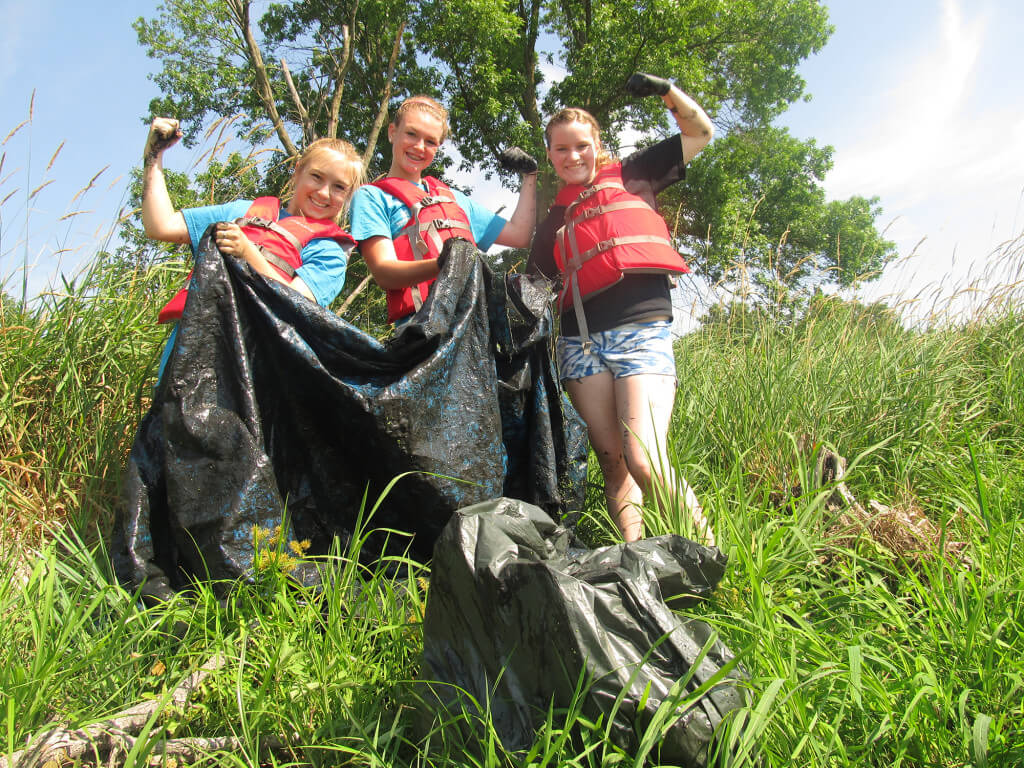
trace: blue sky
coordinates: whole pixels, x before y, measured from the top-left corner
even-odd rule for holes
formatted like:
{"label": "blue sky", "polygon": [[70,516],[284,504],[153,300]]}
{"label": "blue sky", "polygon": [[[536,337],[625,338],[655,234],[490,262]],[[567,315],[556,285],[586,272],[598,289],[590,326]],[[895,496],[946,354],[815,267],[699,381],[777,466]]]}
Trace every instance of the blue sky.
{"label": "blue sky", "polygon": [[[845,0],[828,4],[836,31],[824,51],[801,66],[812,100],[794,106],[782,121],[795,135],[835,146],[835,168],[825,182],[830,198],[879,194],[884,211],[880,221],[904,258],[864,293],[869,297],[928,293],[945,276],[944,291],[951,292],[992,261],[991,253],[1024,228],[1024,102],[1021,96],[1020,48],[1024,35],[1024,17],[1011,0]],[[27,255],[31,267],[30,292],[40,291],[62,271],[70,275],[92,253],[123,207],[128,170],[137,163],[146,132],[140,118],[157,89],[145,76],[156,68],[137,44],[130,22],[140,14],[151,15],[157,3],[146,0],[111,0],[102,7],[54,0],[0,0],[0,94],[0,139],[27,117],[31,92],[35,90],[34,120],[1,148],[8,154],[0,176],[0,200],[17,187],[18,191],[0,210],[0,277],[7,277],[7,290],[20,294],[20,266]],[[183,170],[196,158],[182,148],[168,159],[170,166]],[[105,166],[94,187],[70,208],[71,197]],[[26,205],[25,194],[51,178],[55,180]],[[92,212],[59,222],[60,216],[79,207]],[[61,141],[66,143],[49,171],[45,167]],[[482,183],[480,193],[502,196]]]}
{"label": "blue sky", "polygon": [[[21,267],[26,257],[26,218],[29,232],[27,258],[32,266],[29,293],[36,293],[58,279],[61,270],[72,276],[82,261],[92,255],[117,218],[126,196],[128,172],[139,160],[146,133],[140,117],[158,91],[146,77],[153,65],[138,45],[130,21],[156,4],[137,0],[108,0],[103,5],[62,0],[0,0],[0,87],[0,139],[28,117],[34,89],[33,119],[0,149],[8,155],[0,175],[0,199],[18,190],[0,210],[0,276],[10,293],[21,296]],[[94,187],[72,204],[73,196],[105,167]],[[55,180],[27,204],[26,195],[49,179]],[[60,217],[78,208],[89,212],[59,222]],[[64,145],[48,173],[45,168],[62,141]]]}
{"label": "blue sky", "polygon": [[897,243],[903,260],[891,266],[880,280],[863,292],[869,298],[900,296],[903,301],[919,301],[919,314],[928,315],[936,294],[947,296],[979,280],[989,288],[1007,276],[1008,259],[995,256],[1003,244],[1019,236],[1024,228],[1024,106],[1020,68],[1024,18],[1017,3],[1006,0],[911,0],[850,2],[832,3],[830,14],[837,30],[823,52],[803,64],[802,71],[814,99],[794,106],[785,121],[796,136],[817,138],[836,147],[834,168],[825,181],[829,196],[842,199],[854,194],[879,195],[884,211],[879,224],[889,227],[886,235]]}

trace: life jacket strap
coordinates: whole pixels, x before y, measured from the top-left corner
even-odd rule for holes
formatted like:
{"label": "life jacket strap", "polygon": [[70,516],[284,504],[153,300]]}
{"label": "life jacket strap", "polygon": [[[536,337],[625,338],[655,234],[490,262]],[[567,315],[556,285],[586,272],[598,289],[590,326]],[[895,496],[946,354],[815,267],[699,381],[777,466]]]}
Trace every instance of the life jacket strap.
{"label": "life jacket strap", "polygon": [[623,191],[627,191],[622,183],[617,181],[607,181],[585,188],[567,208],[565,214],[566,221],[572,216],[572,211],[582,203],[597,193],[606,189],[617,189]]}
{"label": "life jacket strap", "polygon": [[[416,209],[410,224],[405,227],[399,235],[407,235],[414,260],[423,260],[430,254],[432,244],[434,252],[439,254],[443,248],[443,240],[439,234],[440,230],[458,230],[464,233],[468,233],[468,240],[473,241],[472,232],[463,222],[456,219],[439,218],[431,219],[421,223],[417,218],[419,204]],[[413,304],[416,311],[421,308],[423,300],[423,291],[422,284],[411,286],[411,292]],[[421,204],[428,199],[424,198]]]}
{"label": "life jacket strap", "polygon": [[593,344],[590,337],[580,290],[578,276],[578,271],[574,271],[569,277],[569,281],[573,296],[573,306],[574,312],[577,322],[579,334],[582,340],[582,350],[584,355],[592,355]]}
{"label": "life jacket strap", "polygon": [[294,279],[296,275],[296,269],[289,263],[272,252],[263,245],[256,246],[260,252],[267,261],[283,273],[290,279]]}
{"label": "life jacket strap", "polygon": [[301,253],[302,245],[300,241],[295,235],[284,228],[277,222],[262,217],[254,216],[246,216],[235,219],[235,223],[240,226],[252,226],[271,230],[285,239],[294,247],[297,253]]}
{"label": "life jacket strap", "polygon": [[573,227],[579,224],[602,214],[617,211],[631,209],[643,209],[650,211],[650,206],[642,200],[633,200],[594,206],[586,209],[570,220],[567,220],[565,226]]}
{"label": "life jacket strap", "polygon": [[[578,263],[577,270],[584,263],[594,257],[617,246],[639,244],[657,244],[672,247],[671,241],[662,237],[651,235],[637,235],[613,238],[602,241],[581,254],[574,253],[570,263]],[[575,238],[570,241],[575,245]]]}

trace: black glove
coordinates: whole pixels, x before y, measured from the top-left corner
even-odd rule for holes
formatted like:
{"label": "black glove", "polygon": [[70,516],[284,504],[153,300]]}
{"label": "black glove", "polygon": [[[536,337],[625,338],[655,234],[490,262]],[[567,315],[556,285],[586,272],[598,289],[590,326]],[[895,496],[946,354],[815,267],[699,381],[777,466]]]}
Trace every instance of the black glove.
{"label": "black glove", "polygon": [[671,85],[670,81],[656,76],[638,72],[631,75],[626,84],[626,90],[631,94],[638,97],[644,97],[654,95],[663,96],[669,92]]}
{"label": "black glove", "polygon": [[499,163],[503,169],[521,174],[531,174],[538,172],[538,164],[535,158],[530,155],[519,147],[511,147],[502,151],[499,156]]}

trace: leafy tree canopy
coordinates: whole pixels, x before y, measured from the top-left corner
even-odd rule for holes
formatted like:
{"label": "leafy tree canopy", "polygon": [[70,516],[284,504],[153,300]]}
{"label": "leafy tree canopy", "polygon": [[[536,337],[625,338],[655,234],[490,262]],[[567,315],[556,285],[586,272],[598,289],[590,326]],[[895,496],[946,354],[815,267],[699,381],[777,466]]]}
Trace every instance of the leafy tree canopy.
{"label": "leafy tree canopy", "polygon": [[663,212],[675,223],[677,235],[691,248],[698,269],[714,281],[729,282],[742,296],[778,304],[781,294],[799,288],[802,295],[825,282],[846,286],[876,277],[893,254],[894,246],[880,235],[873,224],[881,212],[877,198],[852,197],[844,201],[826,201],[821,182],[832,166],[832,148],[818,146],[814,140],[801,141],[776,126],[759,125],[749,130],[738,129],[713,143],[713,150],[698,156],[688,171],[687,188],[670,188],[662,198]]}

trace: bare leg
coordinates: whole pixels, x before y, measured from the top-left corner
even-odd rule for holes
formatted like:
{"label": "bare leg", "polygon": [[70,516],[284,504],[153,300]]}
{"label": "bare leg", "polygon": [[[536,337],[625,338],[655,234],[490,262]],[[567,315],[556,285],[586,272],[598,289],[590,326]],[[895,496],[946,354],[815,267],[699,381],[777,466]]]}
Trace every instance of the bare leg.
{"label": "bare leg", "polygon": [[640,538],[642,530],[642,517],[638,506],[643,495],[630,473],[623,455],[621,423],[616,410],[615,384],[611,372],[604,371],[581,379],[569,379],[564,381],[565,388],[574,406],[587,425],[590,442],[596,454],[605,482],[605,492],[609,513],[627,542]]}
{"label": "bare leg", "polygon": [[716,541],[694,491],[672,466],[668,456],[667,436],[675,397],[676,382],[673,376],[640,374],[614,380],[616,407],[620,420],[622,451],[629,472],[640,488],[649,506],[657,503],[678,504],[690,513],[695,526],[695,538],[711,545]]}

